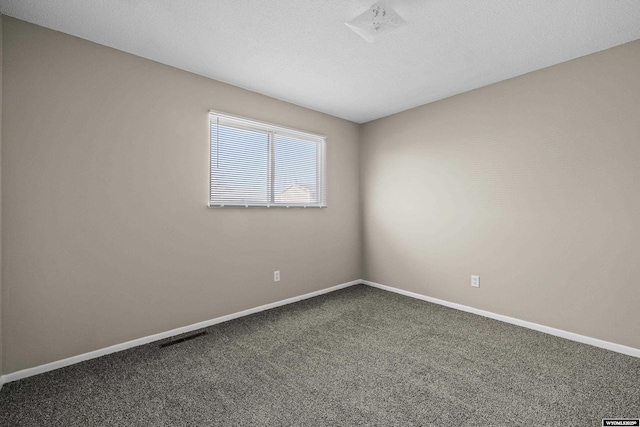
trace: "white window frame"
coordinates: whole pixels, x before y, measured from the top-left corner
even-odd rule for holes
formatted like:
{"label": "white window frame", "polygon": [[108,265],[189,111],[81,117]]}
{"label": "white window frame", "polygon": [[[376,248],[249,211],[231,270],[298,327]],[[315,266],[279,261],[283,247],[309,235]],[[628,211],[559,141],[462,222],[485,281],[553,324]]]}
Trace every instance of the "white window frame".
{"label": "white window frame", "polygon": [[[265,207],[270,208],[274,207],[295,208],[327,208],[326,151],[326,136],[281,126],[266,122],[259,121],[214,110],[209,110],[209,147],[210,159],[208,208],[233,207]],[[269,142],[268,153],[268,195],[269,201],[265,203],[252,203],[214,202],[212,197],[213,187],[213,167],[215,159],[212,158],[213,152],[213,146],[216,142],[210,130],[213,124],[219,125],[226,121],[230,122],[233,126],[259,132],[267,132]],[[315,143],[317,147],[317,172],[316,187],[317,201],[312,203],[279,203],[275,201],[274,184],[276,174],[274,160],[274,135],[289,137]]]}

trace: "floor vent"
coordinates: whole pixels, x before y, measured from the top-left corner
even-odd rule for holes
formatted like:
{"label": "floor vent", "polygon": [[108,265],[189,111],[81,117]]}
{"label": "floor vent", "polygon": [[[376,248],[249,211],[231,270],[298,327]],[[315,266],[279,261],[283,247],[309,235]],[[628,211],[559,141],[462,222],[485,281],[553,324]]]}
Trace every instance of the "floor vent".
{"label": "floor vent", "polygon": [[160,345],[160,348],[162,348],[170,346],[184,342],[207,334],[206,330],[201,332],[192,334],[169,342],[164,343]]}

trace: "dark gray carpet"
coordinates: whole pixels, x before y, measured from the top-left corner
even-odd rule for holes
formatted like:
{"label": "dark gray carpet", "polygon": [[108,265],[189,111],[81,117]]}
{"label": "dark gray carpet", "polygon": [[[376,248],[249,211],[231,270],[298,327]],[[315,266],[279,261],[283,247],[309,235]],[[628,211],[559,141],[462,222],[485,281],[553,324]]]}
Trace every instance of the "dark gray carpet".
{"label": "dark gray carpet", "polygon": [[455,310],[363,286],[354,287],[208,328],[208,335],[162,349],[154,343],[5,385],[0,394],[0,426],[258,426],[376,425],[385,426],[599,426],[603,417],[640,417],[640,360]]}

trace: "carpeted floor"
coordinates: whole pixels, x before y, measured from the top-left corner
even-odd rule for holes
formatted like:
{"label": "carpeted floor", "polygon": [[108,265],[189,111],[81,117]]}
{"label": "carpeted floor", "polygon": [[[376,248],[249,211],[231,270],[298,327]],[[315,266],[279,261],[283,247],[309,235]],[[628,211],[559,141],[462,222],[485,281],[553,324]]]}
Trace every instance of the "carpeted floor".
{"label": "carpeted floor", "polygon": [[207,335],[160,349],[161,341],[5,385],[0,393],[0,426],[289,426],[351,425],[408,426],[600,426],[602,417],[640,417],[640,359],[634,358],[361,285],[211,327]]}

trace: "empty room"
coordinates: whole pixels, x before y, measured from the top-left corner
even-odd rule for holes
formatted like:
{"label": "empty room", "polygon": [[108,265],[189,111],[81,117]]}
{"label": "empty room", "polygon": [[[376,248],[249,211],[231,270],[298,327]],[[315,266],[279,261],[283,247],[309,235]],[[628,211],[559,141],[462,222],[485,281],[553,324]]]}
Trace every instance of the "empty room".
{"label": "empty room", "polygon": [[0,0],[0,221],[0,426],[639,426],[640,415],[640,2],[636,0],[287,0],[266,2],[255,0]]}

